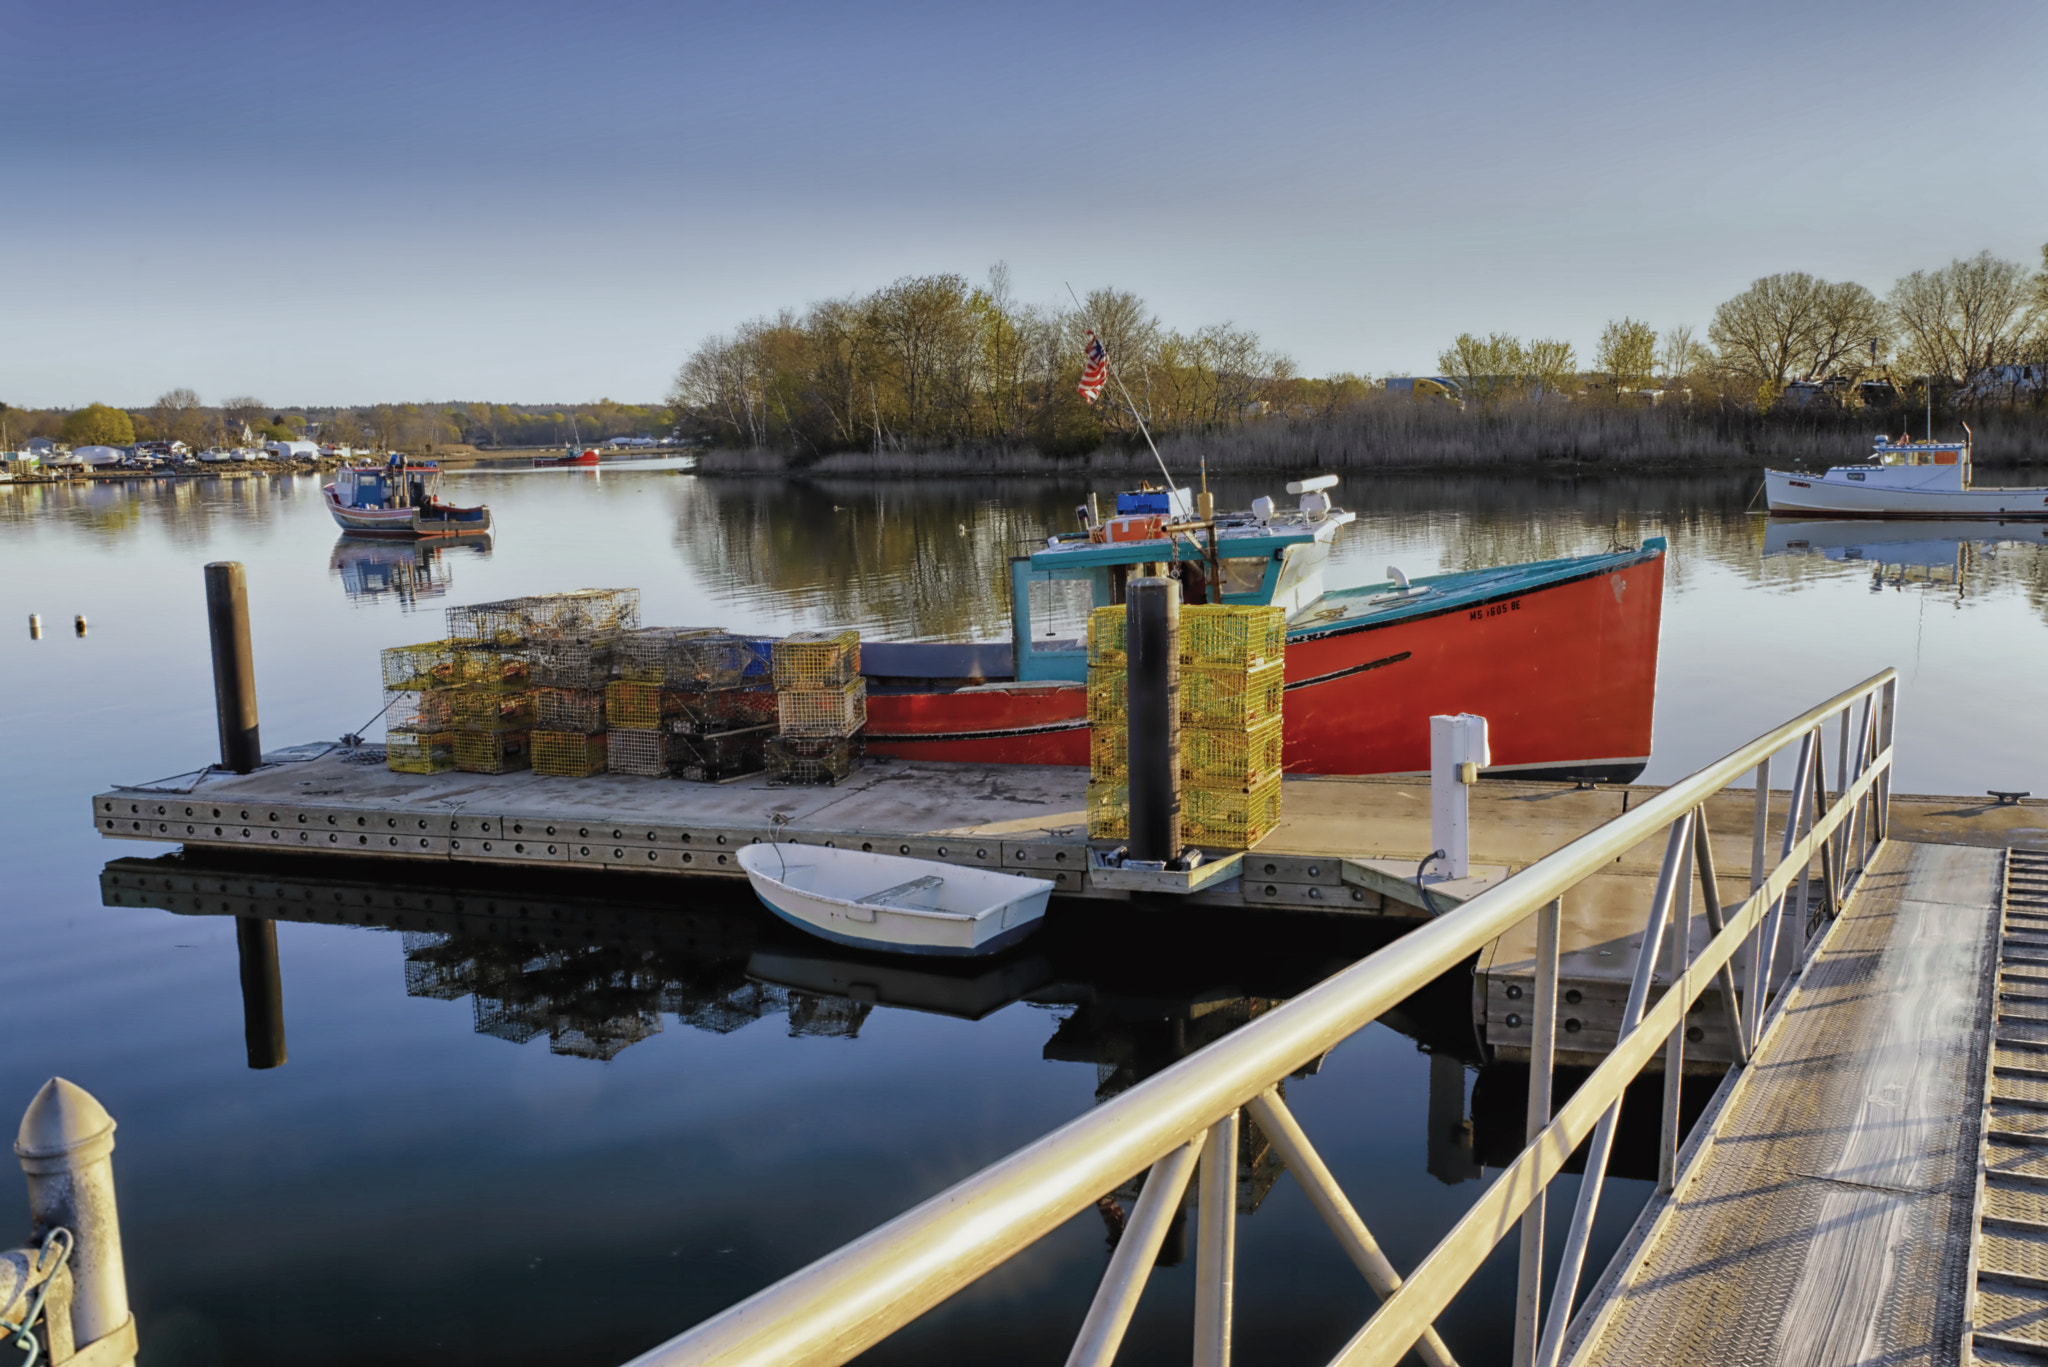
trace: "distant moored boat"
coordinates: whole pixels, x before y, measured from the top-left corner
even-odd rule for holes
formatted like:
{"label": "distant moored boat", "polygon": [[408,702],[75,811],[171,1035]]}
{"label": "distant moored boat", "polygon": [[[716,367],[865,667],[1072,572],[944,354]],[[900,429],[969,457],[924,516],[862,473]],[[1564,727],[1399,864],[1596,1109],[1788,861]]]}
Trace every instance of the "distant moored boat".
{"label": "distant moored boat", "polygon": [[471,535],[491,531],[491,516],[487,506],[459,507],[443,503],[436,497],[440,475],[439,467],[431,463],[411,464],[401,458],[386,466],[345,466],[337,471],[335,482],[322,488],[330,514],[343,530],[355,535],[418,538]]}
{"label": "distant moored boat", "polygon": [[1868,463],[1832,467],[1823,475],[1765,470],[1767,504],[1772,513],[1816,516],[2018,520],[2048,518],[2048,487],[1975,487],[1972,483],[1972,442],[1895,441],[1880,435]]}

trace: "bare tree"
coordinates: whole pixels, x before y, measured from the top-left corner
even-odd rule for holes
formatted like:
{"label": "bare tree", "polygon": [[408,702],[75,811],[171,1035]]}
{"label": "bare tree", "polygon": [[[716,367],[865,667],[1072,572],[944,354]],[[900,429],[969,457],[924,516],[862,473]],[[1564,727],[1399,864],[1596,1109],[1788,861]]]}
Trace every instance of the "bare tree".
{"label": "bare tree", "polygon": [[192,389],[180,387],[161,394],[153,405],[152,416],[163,438],[167,440],[194,443],[201,439],[204,425],[199,396]]}
{"label": "bare tree", "polygon": [[1873,342],[1879,355],[1889,349],[1892,331],[1889,312],[1866,287],[1853,282],[1818,282],[1813,298],[1814,319],[1806,344],[1804,374],[1817,381],[1844,370],[1858,372],[1864,369],[1860,359],[1871,353]]}
{"label": "bare tree", "polygon": [[1759,278],[1749,289],[1718,306],[1709,325],[1709,336],[1722,361],[1735,371],[1774,386],[1783,384],[1808,359],[1821,318],[1820,294],[1826,283],[1804,272],[1791,272]]}
{"label": "bare tree", "polygon": [[1692,325],[1682,323],[1676,325],[1664,334],[1658,354],[1658,366],[1667,380],[1683,383],[1697,372],[1708,367],[1713,359],[1711,351],[1696,339]]}
{"label": "bare tree", "polygon": [[1980,252],[1975,258],[1953,260],[1950,265],[1932,272],[1915,271],[1897,281],[1888,301],[1902,342],[1900,359],[1908,373],[1962,380],[1982,368],[2015,360],[2027,332],[2035,285],[2022,265]]}

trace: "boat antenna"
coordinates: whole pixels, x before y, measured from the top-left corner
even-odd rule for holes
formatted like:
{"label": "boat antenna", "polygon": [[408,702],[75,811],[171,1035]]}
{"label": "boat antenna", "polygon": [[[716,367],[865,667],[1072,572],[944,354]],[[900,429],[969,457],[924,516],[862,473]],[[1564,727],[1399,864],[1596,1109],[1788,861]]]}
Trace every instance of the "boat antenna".
{"label": "boat antenna", "polygon": [[[1106,359],[1105,365],[1125,403],[1138,425],[1165,478],[1170,509],[1174,482],[1143,418],[1128,394],[1114,365]],[[1095,332],[1094,324],[1087,316],[1085,309],[1069,282],[1065,283],[1085,326]],[[1206,494],[1206,460],[1203,456],[1203,490]],[[1107,348],[1105,343],[1104,351],[1107,359]]]}

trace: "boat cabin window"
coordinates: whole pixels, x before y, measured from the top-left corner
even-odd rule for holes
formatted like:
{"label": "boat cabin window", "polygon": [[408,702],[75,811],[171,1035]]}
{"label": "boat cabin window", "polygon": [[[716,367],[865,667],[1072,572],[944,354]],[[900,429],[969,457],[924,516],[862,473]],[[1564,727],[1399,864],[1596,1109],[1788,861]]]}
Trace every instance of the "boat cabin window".
{"label": "boat cabin window", "polygon": [[1092,579],[1034,578],[1028,586],[1032,650],[1070,650],[1086,644],[1088,614],[1095,605]]}
{"label": "boat cabin window", "polygon": [[1249,595],[1261,592],[1269,559],[1262,557],[1223,558],[1220,563],[1222,581],[1221,592],[1226,595]]}

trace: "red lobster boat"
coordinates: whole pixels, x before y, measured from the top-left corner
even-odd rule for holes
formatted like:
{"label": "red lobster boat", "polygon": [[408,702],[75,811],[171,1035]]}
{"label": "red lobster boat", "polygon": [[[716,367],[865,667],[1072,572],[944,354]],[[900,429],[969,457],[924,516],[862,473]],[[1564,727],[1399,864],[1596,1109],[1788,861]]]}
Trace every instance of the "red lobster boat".
{"label": "red lobster boat", "polygon": [[[1634,550],[1410,579],[1390,567],[1391,582],[1325,593],[1322,575],[1337,534],[1355,515],[1331,507],[1327,477],[1288,485],[1301,506],[1283,513],[1261,498],[1250,512],[1218,515],[1214,521],[1222,603],[1280,605],[1288,611],[1284,765],[1289,773],[1355,775],[1426,772],[1430,715],[1470,711],[1488,718],[1494,775],[1627,782],[1640,775],[1650,756],[1666,542],[1653,537]],[[1188,601],[1211,601],[1206,583],[1207,532],[1190,517],[1187,490],[1120,495],[1118,517],[1011,562],[1013,630],[1010,643],[863,643],[871,754],[945,761],[1081,765],[1089,763],[1085,625],[1087,610],[1120,600],[1129,574],[1162,562],[1180,577]]]}
{"label": "red lobster boat", "polygon": [[323,497],[334,520],[349,535],[416,539],[483,534],[493,529],[488,506],[459,507],[443,503],[437,497],[440,475],[439,467],[431,462],[413,463],[397,457],[387,466],[345,466],[337,471],[334,483],[323,486]]}
{"label": "red lobster boat", "polygon": [[599,453],[594,449],[585,449],[580,453],[571,446],[559,457],[534,457],[533,468],[593,468],[599,466]]}

